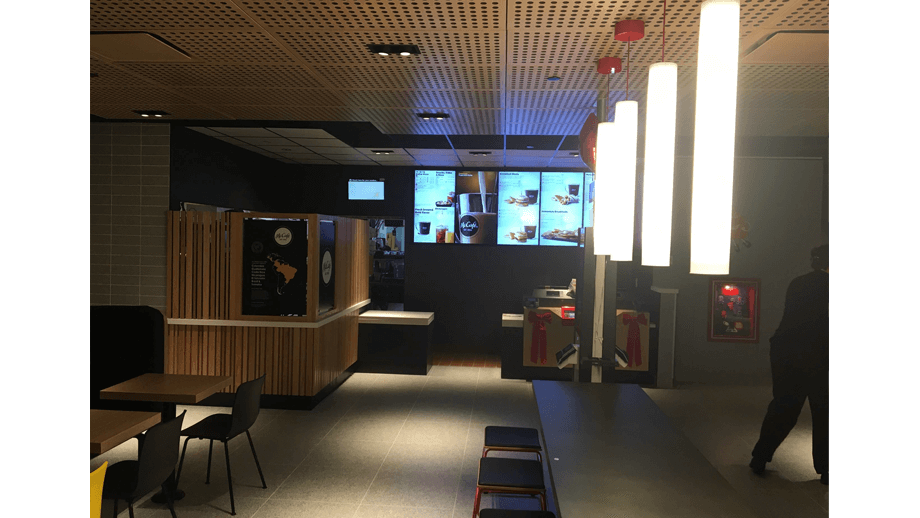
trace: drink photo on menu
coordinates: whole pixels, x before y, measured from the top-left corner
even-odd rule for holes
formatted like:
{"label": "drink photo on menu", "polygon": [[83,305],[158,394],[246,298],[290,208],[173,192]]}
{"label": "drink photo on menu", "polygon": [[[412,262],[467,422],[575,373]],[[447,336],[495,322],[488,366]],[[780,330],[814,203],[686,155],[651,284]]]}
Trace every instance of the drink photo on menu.
{"label": "drink photo on menu", "polygon": [[456,208],[456,235],[460,244],[496,244],[498,196],[497,189],[497,171],[462,171],[457,173],[455,190],[458,201]]}
{"label": "drink photo on menu", "polygon": [[497,214],[498,227],[497,244],[502,245],[538,245],[539,213],[540,172],[499,172],[498,186],[499,200]]}
{"label": "drink photo on menu", "polygon": [[413,242],[418,243],[453,243],[456,230],[456,225],[454,213],[456,202],[455,194],[456,176],[456,171],[416,170],[415,175]]}
{"label": "drink photo on menu", "polygon": [[583,208],[582,197],[583,193],[584,173],[578,172],[544,172],[541,176],[541,199],[539,225],[540,229],[540,244],[551,246],[578,246],[580,231],[583,224]]}

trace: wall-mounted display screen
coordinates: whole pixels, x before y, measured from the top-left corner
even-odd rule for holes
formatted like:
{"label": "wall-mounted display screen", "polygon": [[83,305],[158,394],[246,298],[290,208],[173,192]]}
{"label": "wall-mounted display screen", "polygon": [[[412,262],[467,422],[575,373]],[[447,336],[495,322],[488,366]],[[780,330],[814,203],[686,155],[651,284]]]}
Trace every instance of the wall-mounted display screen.
{"label": "wall-mounted display screen", "polygon": [[384,200],[384,182],[376,180],[348,179],[348,200]]}
{"label": "wall-mounted display screen", "polygon": [[497,244],[505,245],[539,245],[540,172],[499,172],[498,177],[498,188],[499,200],[497,212],[498,230]]}
{"label": "wall-mounted display screen", "polygon": [[594,191],[594,173],[575,172],[503,171],[459,171],[415,170],[415,185],[413,243],[433,243],[566,246],[583,246],[584,227],[593,225]]}
{"label": "wall-mounted display screen", "polygon": [[543,172],[541,178],[540,201],[540,244],[551,246],[578,246],[583,217],[584,205],[584,187],[585,175],[581,172]]}
{"label": "wall-mounted display screen", "polygon": [[456,171],[420,170],[415,170],[415,177],[413,242],[420,243],[452,243],[457,241],[456,230]]}

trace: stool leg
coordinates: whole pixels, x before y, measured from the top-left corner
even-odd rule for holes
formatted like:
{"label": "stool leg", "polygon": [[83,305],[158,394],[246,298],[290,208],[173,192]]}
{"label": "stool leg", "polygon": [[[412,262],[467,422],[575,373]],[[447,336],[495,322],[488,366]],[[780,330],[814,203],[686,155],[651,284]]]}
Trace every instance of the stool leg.
{"label": "stool leg", "polygon": [[540,497],[541,509],[542,511],[546,511],[546,494],[544,493],[540,493],[539,496]]}
{"label": "stool leg", "polygon": [[483,449],[482,456],[482,457],[486,457],[488,452],[490,451],[489,449],[484,447]]}
{"label": "stool leg", "polygon": [[474,500],[474,504],[472,518],[477,518],[479,513],[480,504],[482,495],[481,488],[477,487]]}

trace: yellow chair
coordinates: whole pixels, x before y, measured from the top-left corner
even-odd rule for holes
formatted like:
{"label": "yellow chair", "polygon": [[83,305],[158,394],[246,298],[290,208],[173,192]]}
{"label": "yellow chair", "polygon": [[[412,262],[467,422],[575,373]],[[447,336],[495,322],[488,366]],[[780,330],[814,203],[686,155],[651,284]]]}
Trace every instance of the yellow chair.
{"label": "yellow chair", "polygon": [[90,518],[101,518],[101,509],[103,485],[108,462],[106,460],[101,466],[91,473],[91,495]]}

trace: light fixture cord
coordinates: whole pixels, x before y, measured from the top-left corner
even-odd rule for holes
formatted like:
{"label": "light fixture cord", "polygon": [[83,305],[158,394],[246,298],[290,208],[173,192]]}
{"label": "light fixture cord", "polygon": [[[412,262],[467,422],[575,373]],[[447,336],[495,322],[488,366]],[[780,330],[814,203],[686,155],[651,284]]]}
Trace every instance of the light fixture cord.
{"label": "light fixture cord", "polygon": [[667,0],[664,0],[663,20],[662,33],[662,56],[661,61],[665,63],[665,38],[666,24],[666,20]]}
{"label": "light fixture cord", "polygon": [[630,56],[630,49],[631,41],[627,40],[628,45],[627,46],[627,70],[626,93],[626,100],[629,100],[629,78]]}

